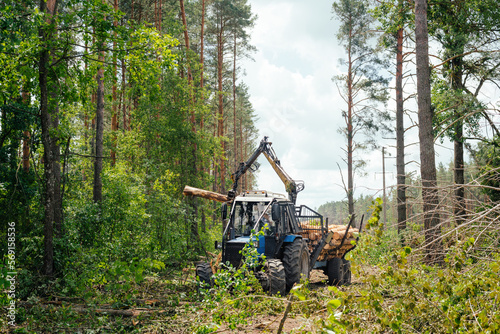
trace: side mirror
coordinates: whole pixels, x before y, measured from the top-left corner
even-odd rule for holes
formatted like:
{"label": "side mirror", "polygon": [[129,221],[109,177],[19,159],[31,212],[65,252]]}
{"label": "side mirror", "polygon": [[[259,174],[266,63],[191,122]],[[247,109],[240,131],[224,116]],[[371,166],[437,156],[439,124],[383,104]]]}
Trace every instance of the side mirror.
{"label": "side mirror", "polygon": [[227,217],[227,203],[223,203],[221,207],[221,212],[222,220],[225,220]]}
{"label": "side mirror", "polygon": [[272,206],[271,210],[272,220],[275,221],[279,221],[281,217],[281,208],[279,204],[278,203],[274,203]]}

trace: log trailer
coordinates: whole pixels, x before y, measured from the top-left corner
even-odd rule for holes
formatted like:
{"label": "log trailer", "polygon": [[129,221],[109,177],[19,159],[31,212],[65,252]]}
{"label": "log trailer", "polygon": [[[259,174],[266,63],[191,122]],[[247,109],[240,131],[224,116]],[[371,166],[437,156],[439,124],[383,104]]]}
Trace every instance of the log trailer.
{"label": "log trailer", "polygon": [[[227,222],[222,237],[222,264],[228,263],[237,268],[242,260],[241,251],[247,243],[253,242],[259,254],[265,255],[265,261],[255,274],[266,291],[271,294],[285,294],[302,278],[308,278],[312,269],[322,270],[328,277],[329,285],[345,285],[351,282],[350,262],[344,258],[348,252],[355,248],[359,230],[351,227],[354,221],[353,215],[347,225],[328,225],[328,220],[324,221],[323,216],[305,205],[296,206],[297,193],[304,189],[304,182],[293,180],[283,169],[267,137],[264,137],[257,149],[246,162],[242,162],[232,176],[233,186],[226,196],[214,193],[204,196],[196,192],[196,188],[186,187],[183,194],[206,197],[223,202],[221,209],[223,221]],[[245,191],[236,197],[238,181],[255,163],[260,154],[264,155],[285,185],[288,196],[267,191],[259,190]],[[208,263],[199,263],[196,267],[196,273],[200,281],[212,286],[212,266]],[[259,236],[257,240],[251,240],[251,231],[259,231],[264,228],[264,235]],[[228,213],[228,203],[231,208]]]}

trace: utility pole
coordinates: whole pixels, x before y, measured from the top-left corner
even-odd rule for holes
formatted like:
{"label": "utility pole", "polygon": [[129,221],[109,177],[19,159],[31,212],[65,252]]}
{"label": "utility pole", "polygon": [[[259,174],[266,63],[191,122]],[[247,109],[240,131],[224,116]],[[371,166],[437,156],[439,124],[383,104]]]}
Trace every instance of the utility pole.
{"label": "utility pole", "polygon": [[383,181],[383,217],[384,227],[387,223],[386,214],[386,195],[385,168],[385,147],[382,147],[382,155]]}

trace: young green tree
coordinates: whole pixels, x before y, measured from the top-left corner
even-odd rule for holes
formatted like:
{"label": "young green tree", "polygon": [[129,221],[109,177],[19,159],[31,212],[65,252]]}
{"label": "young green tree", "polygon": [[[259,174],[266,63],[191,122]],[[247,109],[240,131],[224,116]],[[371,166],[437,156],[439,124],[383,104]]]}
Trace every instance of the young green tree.
{"label": "young green tree", "polygon": [[[363,161],[355,160],[355,152],[376,143],[368,136],[379,130],[388,130],[386,123],[390,118],[389,114],[376,108],[379,103],[385,103],[388,97],[386,88],[389,81],[378,73],[383,64],[374,45],[373,39],[375,35],[372,29],[373,18],[369,10],[369,3],[365,0],[338,0],[333,3],[333,11],[340,23],[340,28],[337,34],[337,38],[345,50],[347,59],[341,62],[347,69],[346,73],[335,78],[347,107],[342,113],[346,125],[339,130],[346,136],[347,142],[346,151],[347,175],[347,184],[345,188],[348,200],[349,213],[354,214],[354,174],[356,169],[362,167]],[[367,135],[369,140],[363,140],[359,138],[362,134]]]}

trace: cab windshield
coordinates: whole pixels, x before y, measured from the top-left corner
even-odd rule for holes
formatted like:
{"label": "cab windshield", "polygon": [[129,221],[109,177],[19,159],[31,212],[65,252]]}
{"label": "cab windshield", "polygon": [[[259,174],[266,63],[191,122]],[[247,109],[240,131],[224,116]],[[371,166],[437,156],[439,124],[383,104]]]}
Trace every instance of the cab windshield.
{"label": "cab windshield", "polygon": [[[234,228],[235,236],[250,236],[252,228],[256,228],[256,231],[260,230],[267,223],[269,227],[274,224],[270,218],[270,201],[262,201],[260,202],[236,202],[234,212]],[[260,218],[260,222],[256,227],[256,224]],[[265,234],[269,234],[267,230]]]}

